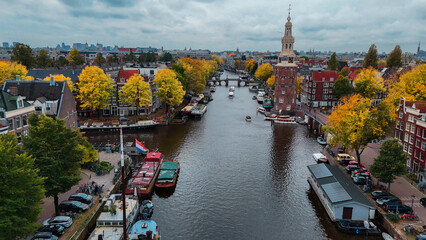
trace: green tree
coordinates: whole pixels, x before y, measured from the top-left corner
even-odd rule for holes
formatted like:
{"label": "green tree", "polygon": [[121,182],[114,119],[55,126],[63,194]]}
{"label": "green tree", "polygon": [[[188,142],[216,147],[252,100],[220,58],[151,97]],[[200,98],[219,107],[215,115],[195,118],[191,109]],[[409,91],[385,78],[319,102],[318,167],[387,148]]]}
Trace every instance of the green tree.
{"label": "green tree", "polygon": [[394,138],[385,141],[379,151],[379,155],[374,161],[370,169],[373,175],[380,181],[384,183],[388,183],[388,192],[390,189],[390,185],[394,180],[398,176],[405,174],[407,170],[406,164],[406,160],[408,155],[404,152],[401,144],[399,144],[398,140]]}
{"label": "green tree", "polygon": [[339,99],[344,96],[351,94],[353,90],[353,88],[348,77],[348,70],[345,66],[339,74],[338,78],[335,83],[333,89],[333,95]]}
{"label": "green tree", "polygon": [[93,62],[95,65],[100,65],[106,62],[105,58],[102,56],[102,53],[97,53],[97,54]]}
{"label": "green tree", "polygon": [[349,75],[349,71],[347,67],[343,67],[339,74],[340,75],[344,75],[342,76],[348,77]]}
{"label": "green tree", "polygon": [[141,107],[145,107],[145,109],[149,106],[152,100],[152,95],[149,83],[145,82],[143,78],[140,74],[135,74],[129,78],[126,83],[119,92],[120,98],[120,102],[128,103],[132,106],[136,106],[137,110],[137,115],[139,115],[139,110]]}
{"label": "green tree", "polygon": [[38,219],[38,215],[42,210],[40,206],[44,197],[44,193],[43,184],[44,178],[38,176],[38,170],[34,165],[34,158],[19,150],[15,135],[9,134],[7,135],[0,135],[0,210],[2,213],[0,217],[0,239],[22,239],[36,230],[37,226],[35,223]]}
{"label": "green tree", "polygon": [[256,62],[255,62],[250,72],[252,75],[255,74],[256,71],[258,67],[258,63]]}
{"label": "green tree", "polygon": [[34,64],[34,59],[32,55],[32,51],[31,47],[25,44],[19,43],[18,42],[12,50],[12,54],[11,59],[27,67],[27,69],[30,69]]}
{"label": "green tree", "polygon": [[74,48],[69,52],[68,59],[67,59],[71,65],[81,65],[85,63],[85,61],[83,57],[81,55],[76,48]]}
{"label": "green tree", "polygon": [[335,71],[338,69],[339,64],[337,58],[335,51],[331,56],[328,62],[327,63],[329,69]]}
{"label": "green tree", "polygon": [[242,55],[241,58],[242,61],[245,61],[246,60],[246,56],[244,55]]}
{"label": "green tree", "polygon": [[399,45],[396,45],[393,51],[389,54],[386,62],[386,66],[390,68],[395,67],[401,67],[402,65],[402,51]]}
{"label": "green tree", "polygon": [[113,52],[112,56],[107,57],[107,62],[110,63],[115,63],[119,61],[119,60],[116,54],[114,53]]}
{"label": "green tree", "polygon": [[156,94],[161,101],[165,102],[167,107],[172,106],[178,105],[182,103],[185,92],[181,84],[178,80],[173,70],[167,69],[158,70],[157,74],[154,80],[155,84],[158,86],[158,90]]}
{"label": "green tree", "polygon": [[55,66],[65,66],[69,64],[69,61],[64,56],[60,56],[59,59],[58,57],[54,63]]}
{"label": "green tree", "polygon": [[83,161],[84,154],[84,150],[81,146],[82,136],[78,130],[73,130],[65,126],[65,120],[59,119],[55,119],[42,115],[31,114],[29,118],[30,128],[28,136],[23,138],[23,144],[24,150],[35,158],[35,167],[40,169],[39,175],[46,178],[44,184],[46,192],[46,196],[54,198],[54,202],[56,215],[59,215],[58,200],[58,194],[67,192],[75,185],[80,181],[80,166]]}
{"label": "green tree", "polygon": [[173,60],[173,58],[171,54],[167,52],[165,53],[160,57],[160,61],[167,62],[169,62]]}
{"label": "green tree", "polygon": [[52,60],[49,55],[47,50],[43,49],[41,49],[38,55],[37,55],[35,60],[38,67],[43,68],[50,67],[52,64]]}
{"label": "green tree", "polygon": [[182,85],[185,92],[188,92],[188,80],[185,76],[185,69],[184,64],[182,61],[178,61],[174,64],[173,64],[171,68],[175,73],[178,80],[181,84]]}
{"label": "green tree", "polygon": [[133,63],[136,62],[137,58],[135,54],[132,51],[128,54],[124,55],[123,60],[125,62]]}
{"label": "green tree", "polygon": [[363,66],[363,68],[366,68],[371,67],[377,69],[378,63],[378,58],[377,49],[375,45],[376,44],[372,44],[369,49],[367,54],[366,55],[364,59]]}

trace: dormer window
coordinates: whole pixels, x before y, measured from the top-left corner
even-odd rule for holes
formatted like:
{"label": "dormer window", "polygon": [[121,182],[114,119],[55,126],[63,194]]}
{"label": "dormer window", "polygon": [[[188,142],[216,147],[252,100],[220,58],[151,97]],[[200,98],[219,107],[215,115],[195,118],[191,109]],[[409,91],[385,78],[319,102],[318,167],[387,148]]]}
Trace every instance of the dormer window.
{"label": "dormer window", "polygon": [[51,108],[51,104],[50,103],[46,103],[46,110],[50,110]]}
{"label": "dormer window", "polygon": [[17,102],[17,108],[19,109],[24,107],[24,104],[22,99],[18,99]]}

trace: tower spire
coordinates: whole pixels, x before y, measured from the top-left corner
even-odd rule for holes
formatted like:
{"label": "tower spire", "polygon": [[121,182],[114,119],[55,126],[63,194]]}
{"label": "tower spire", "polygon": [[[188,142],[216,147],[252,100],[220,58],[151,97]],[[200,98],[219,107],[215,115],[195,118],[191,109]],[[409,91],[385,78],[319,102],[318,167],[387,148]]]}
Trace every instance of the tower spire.
{"label": "tower spire", "polygon": [[290,13],[291,9],[291,4],[289,4],[288,12],[288,16],[287,19],[289,23],[291,19]]}

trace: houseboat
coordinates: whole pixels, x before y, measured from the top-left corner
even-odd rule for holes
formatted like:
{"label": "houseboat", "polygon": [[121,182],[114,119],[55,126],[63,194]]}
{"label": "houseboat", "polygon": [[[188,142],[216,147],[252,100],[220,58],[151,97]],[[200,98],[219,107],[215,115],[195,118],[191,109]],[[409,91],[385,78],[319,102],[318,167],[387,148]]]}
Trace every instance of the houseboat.
{"label": "houseboat", "polygon": [[128,239],[131,240],[159,240],[161,237],[159,233],[159,231],[157,223],[153,220],[140,220],[135,223],[131,228],[128,235]]}
{"label": "houseboat", "polygon": [[265,114],[265,116],[264,120],[269,121],[275,121],[277,119],[277,115],[275,114],[274,114],[268,113],[270,114]]}
{"label": "houseboat", "polygon": [[124,130],[138,130],[157,126],[159,124],[157,121],[153,120],[146,120],[142,121],[139,121],[135,123],[131,124],[119,124],[119,122],[113,123],[96,122],[89,124],[90,123],[85,123],[85,124],[79,127],[80,131],[85,132],[108,131],[118,131],[120,128]]}
{"label": "houseboat", "polygon": [[189,115],[194,107],[197,105],[197,102],[193,101],[191,101],[188,105],[181,109],[181,114],[184,115]]}
{"label": "houseboat", "polygon": [[273,104],[271,99],[269,98],[264,98],[263,102],[263,106],[265,109],[269,109],[273,108]]}
{"label": "houseboat", "polygon": [[315,161],[315,162],[320,163],[329,163],[327,157],[325,156],[321,153],[315,153],[314,152],[313,157]]}
{"label": "houseboat", "polygon": [[207,106],[203,104],[198,104],[198,105],[194,107],[191,111],[191,115],[195,116],[196,117],[201,117],[205,114],[207,110]]}
{"label": "houseboat", "polygon": [[274,123],[279,124],[296,124],[295,118],[288,115],[280,115],[282,116],[277,116],[275,120],[274,119]]}
{"label": "houseboat", "polygon": [[161,164],[160,172],[156,182],[155,187],[158,189],[165,189],[174,188],[176,185],[178,177],[180,171],[180,167],[179,162],[175,161],[166,161]]}
{"label": "houseboat", "polygon": [[[88,240],[96,240],[100,239],[107,240],[118,240],[122,239],[123,231],[123,211],[122,204],[123,206],[122,198],[121,194],[112,194],[106,202],[96,222],[96,226],[95,228],[88,238]],[[126,197],[126,229],[128,229],[136,222],[139,211],[139,202],[137,199]]]}
{"label": "houseboat", "polygon": [[159,173],[160,167],[163,161],[163,155],[159,152],[149,152],[146,157],[142,165],[138,171],[135,176],[131,181],[126,190],[126,194],[131,195],[136,194],[141,197],[148,197],[151,195],[154,188],[154,185]]}

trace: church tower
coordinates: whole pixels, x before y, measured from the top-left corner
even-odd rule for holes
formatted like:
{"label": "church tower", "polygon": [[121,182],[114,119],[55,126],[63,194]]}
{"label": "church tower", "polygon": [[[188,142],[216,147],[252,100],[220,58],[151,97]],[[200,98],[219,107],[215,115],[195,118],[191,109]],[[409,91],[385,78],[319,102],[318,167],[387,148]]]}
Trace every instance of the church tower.
{"label": "church tower", "polygon": [[290,14],[290,6],[289,9],[287,21],[285,25],[285,31],[284,35],[281,40],[282,48],[281,52],[278,57],[278,63],[274,66],[275,82],[274,111],[284,113],[294,110],[296,107],[296,100],[297,92],[296,94],[297,71],[297,65],[294,63],[296,56],[293,50],[295,38],[292,35],[292,26]]}

